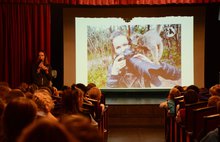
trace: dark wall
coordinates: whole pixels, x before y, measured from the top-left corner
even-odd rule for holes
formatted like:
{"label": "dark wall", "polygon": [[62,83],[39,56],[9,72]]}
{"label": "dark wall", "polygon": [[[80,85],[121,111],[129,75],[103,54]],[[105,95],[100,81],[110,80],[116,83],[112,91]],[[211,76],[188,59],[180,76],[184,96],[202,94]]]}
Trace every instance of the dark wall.
{"label": "dark wall", "polygon": [[205,35],[205,83],[204,83],[207,88],[208,86],[208,88],[215,84],[220,83],[219,77],[220,67],[220,51],[219,53],[220,47],[220,20],[218,19],[219,15],[219,11],[220,7],[219,5],[208,5],[206,11],[206,16]]}
{"label": "dark wall", "polygon": [[53,86],[57,87],[59,89],[62,87],[63,83],[63,74],[64,70],[63,61],[63,12],[62,8],[63,6],[52,5],[51,16],[51,64],[53,69],[56,70],[57,70],[57,76],[53,81]]}

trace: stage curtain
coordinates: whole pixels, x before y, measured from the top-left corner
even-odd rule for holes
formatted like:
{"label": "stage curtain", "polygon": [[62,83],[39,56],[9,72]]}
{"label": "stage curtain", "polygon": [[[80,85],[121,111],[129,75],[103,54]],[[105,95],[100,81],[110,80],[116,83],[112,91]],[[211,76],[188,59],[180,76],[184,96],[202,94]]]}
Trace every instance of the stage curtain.
{"label": "stage curtain", "polygon": [[50,5],[35,5],[5,4],[1,4],[0,7],[0,62],[1,66],[0,73],[0,81],[7,81],[12,88],[17,87],[21,82],[25,82],[30,83],[31,81],[31,70],[32,62],[37,56],[38,50],[45,50],[50,60],[50,45],[51,41],[50,32],[51,34],[50,19],[51,15],[50,10]]}
{"label": "stage curtain", "polygon": [[156,5],[173,4],[193,4],[198,3],[196,4],[200,3],[198,4],[205,3],[215,3],[220,2],[220,0],[104,0],[106,1],[102,0],[78,0],[78,2],[77,3],[81,5]]}
{"label": "stage curtain", "polygon": [[0,0],[0,3],[11,3],[28,4],[62,4],[79,5],[155,5],[172,4],[193,4],[210,3],[220,3],[220,0]]}
{"label": "stage curtain", "polygon": [[77,5],[105,5],[109,6],[114,5],[152,5],[175,4],[183,4],[206,3],[220,3],[220,0],[0,0],[0,66],[1,64],[0,73],[0,81],[7,81],[12,88],[16,87],[22,82],[31,83],[31,71],[32,61],[37,57],[37,52],[41,49],[45,50],[48,55],[49,60],[50,59],[51,43],[51,24],[50,26],[51,18],[51,4]]}

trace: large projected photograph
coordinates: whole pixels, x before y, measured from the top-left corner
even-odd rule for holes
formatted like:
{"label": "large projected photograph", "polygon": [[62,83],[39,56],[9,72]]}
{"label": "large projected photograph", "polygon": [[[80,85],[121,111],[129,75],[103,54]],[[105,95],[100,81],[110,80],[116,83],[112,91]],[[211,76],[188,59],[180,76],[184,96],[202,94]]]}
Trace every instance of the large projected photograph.
{"label": "large projected photograph", "polygon": [[136,17],[131,19],[115,18],[95,18],[75,17],[76,41],[76,82],[81,82],[86,84],[92,82],[94,83],[102,89],[169,89],[176,85],[185,86],[183,85],[193,84],[193,27],[193,17],[157,17],[153,18],[141,17]]}

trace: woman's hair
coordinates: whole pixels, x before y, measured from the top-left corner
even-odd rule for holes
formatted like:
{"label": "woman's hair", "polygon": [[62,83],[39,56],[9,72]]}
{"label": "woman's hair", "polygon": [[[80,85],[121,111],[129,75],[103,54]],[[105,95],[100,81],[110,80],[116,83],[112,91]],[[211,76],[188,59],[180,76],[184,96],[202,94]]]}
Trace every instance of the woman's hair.
{"label": "woman's hair", "polygon": [[190,89],[188,90],[184,93],[184,100],[185,104],[189,104],[198,102],[198,96],[196,92],[194,90]]}
{"label": "woman's hair", "polygon": [[214,96],[215,95],[220,96],[220,84],[217,84],[213,86],[209,89],[209,93]]}
{"label": "woman's hair", "polygon": [[189,89],[196,91],[194,92],[198,94],[200,90],[198,86],[194,85],[189,85],[186,90],[191,90]]}
{"label": "woman's hair", "polygon": [[41,62],[40,61],[40,59],[38,57],[40,52],[44,53],[44,58],[45,56],[44,61],[44,65],[49,65],[49,61],[45,51],[44,50],[40,50],[38,53],[37,58],[37,63]]}
{"label": "woman's hair", "polygon": [[31,100],[23,97],[15,99],[14,99],[10,101],[7,105],[3,114],[3,123],[4,133],[5,133],[8,140],[8,141],[12,141],[15,140],[22,130],[24,128],[28,125],[35,119],[37,111],[37,107],[35,103]]}
{"label": "woman's hair", "polygon": [[211,96],[210,98],[209,96],[208,102],[208,106],[217,106],[217,102],[219,102],[220,100],[220,96]]}
{"label": "woman's hair", "polygon": [[6,103],[9,103],[11,100],[16,99],[20,97],[25,97],[25,93],[23,92],[19,89],[11,89],[13,90],[9,91],[7,95],[5,95],[5,99]]}
{"label": "woman's hair", "polygon": [[75,114],[80,112],[80,101],[79,99],[83,97],[83,93],[80,89],[76,88],[74,90],[70,89],[65,91],[64,93],[63,91],[62,98],[62,103],[64,110],[66,113]]}
{"label": "woman's hair", "polygon": [[89,91],[88,89],[87,96],[90,98],[96,100],[100,100],[101,98],[101,96],[102,94],[100,89],[96,87],[92,87]]}
{"label": "woman's hair", "polygon": [[181,93],[177,88],[173,87],[169,92],[168,97],[168,99],[175,99],[173,98],[177,97],[181,95]]}
{"label": "woman's hair", "polygon": [[37,90],[37,92],[36,90],[32,98],[37,105],[39,107],[37,108],[47,113],[51,111],[54,107],[54,100],[53,102],[52,98],[48,92],[46,91],[41,90]]}
{"label": "woman's hair", "polygon": [[58,122],[56,121],[52,121],[46,118],[41,118],[43,119],[40,119],[30,125],[23,130],[22,133],[18,139],[18,142],[77,142],[71,134],[67,131],[65,127]]}
{"label": "woman's hair", "polygon": [[82,115],[70,115],[65,117],[64,117],[61,122],[67,129],[71,134],[81,142],[100,142],[102,141],[102,137],[97,128],[92,125],[91,124],[90,120],[86,117]]}

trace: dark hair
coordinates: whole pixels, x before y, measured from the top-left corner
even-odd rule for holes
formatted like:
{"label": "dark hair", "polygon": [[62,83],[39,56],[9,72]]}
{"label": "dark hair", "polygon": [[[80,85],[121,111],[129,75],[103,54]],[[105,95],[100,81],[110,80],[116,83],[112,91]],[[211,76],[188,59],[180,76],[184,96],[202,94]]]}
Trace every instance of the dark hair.
{"label": "dark hair", "polygon": [[71,135],[65,128],[65,127],[58,122],[56,121],[52,121],[48,119],[44,118],[42,118],[38,120],[37,119],[36,123],[33,123],[23,130],[22,134],[21,135],[18,140],[18,142],[56,142],[75,142],[76,140]]}
{"label": "dark hair", "polygon": [[85,93],[87,91],[87,87],[82,83],[78,83],[77,82],[76,87],[80,89]]}
{"label": "dark hair", "polygon": [[199,91],[200,91],[198,86],[194,85],[189,85],[186,90],[190,90],[191,89],[195,91],[195,93],[197,93],[198,95]]}
{"label": "dark hair", "polygon": [[64,111],[64,113],[71,114],[75,114],[79,112],[80,112],[78,105],[79,103],[78,99],[79,97],[79,92],[76,88],[75,90],[68,90],[64,92],[63,91],[62,98],[62,103]]}
{"label": "dark hair", "polygon": [[184,100],[185,104],[189,104],[198,102],[198,96],[196,92],[194,90],[190,89],[188,90],[184,93]]}
{"label": "dark hair", "polygon": [[8,141],[15,141],[15,140],[20,134],[23,128],[24,128],[28,125],[35,119],[37,111],[37,107],[35,103],[31,100],[23,97],[15,99],[14,99],[9,102],[6,107],[3,116],[3,124],[4,132],[6,135],[6,139],[8,139]]}
{"label": "dark hair", "polygon": [[44,65],[49,65],[49,61],[46,53],[44,50],[40,50],[38,53],[37,58],[37,63],[41,62],[40,61],[40,59],[38,57],[40,52],[44,53],[44,58],[45,56],[44,61]]}

